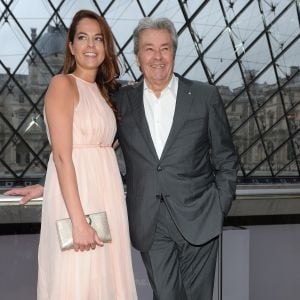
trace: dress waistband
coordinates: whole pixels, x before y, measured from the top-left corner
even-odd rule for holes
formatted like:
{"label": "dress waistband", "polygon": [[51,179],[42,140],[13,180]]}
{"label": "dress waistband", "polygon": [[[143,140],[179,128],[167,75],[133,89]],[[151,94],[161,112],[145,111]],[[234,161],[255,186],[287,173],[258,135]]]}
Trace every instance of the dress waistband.
{"label": "dress waistband", "polygon": [[73,148],[112,148],[112,146],[111,145],[95,144],[73,144]]}

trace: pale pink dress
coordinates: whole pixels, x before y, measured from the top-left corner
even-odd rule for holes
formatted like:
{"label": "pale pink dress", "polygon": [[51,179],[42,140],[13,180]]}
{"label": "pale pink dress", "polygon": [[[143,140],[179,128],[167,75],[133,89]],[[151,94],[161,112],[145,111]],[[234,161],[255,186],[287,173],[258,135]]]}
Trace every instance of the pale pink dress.
{"label": "pale pink dress", "polygon": [[112,235],[112,242],[90,251],[78,252],[73,250],[61,251],[59,245],[55,224],[55,220],[68,217],[68,215],[60,189],[55,166],[51,155],[49,160],[45,185],[38,259],[39,263],[37,292],[39,300],[133,300],[137,298],[132,266],[127,214],[122,182],[114,150],[111,146],[116,132],[116,122],[113,112],[101,95],[96,84],[87,82],[74,76],[79,93],[79,103],[75,109],[73,127],[73,161],[75,166],[81,203],[86,214],[102,211],[106,211]]}

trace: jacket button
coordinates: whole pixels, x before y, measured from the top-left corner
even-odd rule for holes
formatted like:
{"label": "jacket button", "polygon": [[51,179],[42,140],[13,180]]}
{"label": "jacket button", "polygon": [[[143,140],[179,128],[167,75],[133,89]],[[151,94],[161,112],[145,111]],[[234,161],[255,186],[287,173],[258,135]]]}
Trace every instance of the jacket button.
{"label": "jacket button", "polygon": [[157,167],[157,171],[162,171],[163,169],[159,164]]}

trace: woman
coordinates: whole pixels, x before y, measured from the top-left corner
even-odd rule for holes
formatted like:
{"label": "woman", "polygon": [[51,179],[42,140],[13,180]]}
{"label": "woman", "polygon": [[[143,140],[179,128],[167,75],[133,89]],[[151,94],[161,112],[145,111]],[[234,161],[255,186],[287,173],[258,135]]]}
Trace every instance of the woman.
{"label": "woman", "polygon": [[[112,144],[116,130],[116,122],[109,94],[118,88],[116,78],[120,74],[115,53],[112,34],[104,19],[91,11],[81,10],[75,14],[69,29],[66,48],[63,74],[55,76],[51,81],[45,99],[45,118],[49,140],[52,146],[52,151],[48,165],[44,193],[39,250],[38,299],[69,300],[111,300],[116,299],[132,300],[137,298],[131,261],[130,244],[123,188]],[[101,211],[106,211],[112,237],[112,243],[102,243],[95,230],[87,223],[84,215]],[[57,219],[71,218],[74,244],[74,250],[61,251],[55,224]]]}

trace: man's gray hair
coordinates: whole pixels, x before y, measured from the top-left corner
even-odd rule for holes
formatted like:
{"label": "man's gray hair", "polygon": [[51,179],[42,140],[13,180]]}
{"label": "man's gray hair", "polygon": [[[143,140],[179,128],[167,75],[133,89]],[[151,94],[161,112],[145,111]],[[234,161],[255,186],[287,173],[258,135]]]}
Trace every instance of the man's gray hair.
{"label": "man's gray hair", "polygon": [[140,33],[145,30],[147,29],[158,30],[166,30],[170,33],[172,41],[173,46],[174,54],[175,55],[177,49],[178,39],[176,30],[174,25],[172,21],[167,18],[161,18],[153,19],[149,17],[145,17],[140,20],[137,26],[134,30],[133,34],[134,48],[134,54],[136,55],[138,54],[140,38]]}

